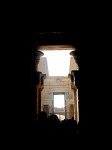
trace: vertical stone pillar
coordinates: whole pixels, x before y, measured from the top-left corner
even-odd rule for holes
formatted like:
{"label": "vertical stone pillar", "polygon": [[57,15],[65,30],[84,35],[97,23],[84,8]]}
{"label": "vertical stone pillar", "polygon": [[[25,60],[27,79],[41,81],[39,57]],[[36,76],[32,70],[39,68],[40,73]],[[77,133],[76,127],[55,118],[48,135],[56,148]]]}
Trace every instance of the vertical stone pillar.
{"label": "vertical stone pillar", "polygon": [[37,74],[38,78],[38,82],[36,86],[36,94],[37,92],[36,97],[36,117],[41,110],[41,80],[42,72],[37,71],[39,72],[37,72],[38,76]]}
{"label": "vertical stone pillar", "polygon": [[77,78],[77,74],[80,73],[76,70],[72,70],[71,72],[72,80],[73,78],[72,83],[72,88],[74,91],[74,104],[75,114],[77,115],[75,115],[77,119],[78,122],[79,120],[79,101],[78,90],[77,86],[78,88],[78,85],[77,80],[78,82]]}
{"label": "vertical stone pillar", "polygon": [[71,87],[74,93],[74,117],[77,122],[77,103],[76,90],[77,90],[76,86],[72,83],[71,82]]}
{"label": "vertical stone pillar", "polygon": [[79,80],[80,82],[79,76],[79,65],[78,52],[77,50],[73,50],[75,51],[71,51],[70,54],[70,55],[74,57],[74,59],[77,64],[78,68],[77,67],[78,70],[74,70],[75,72],[75,84],[77,87],[78,89],[79,85]]}
{"label": "vertical stone pillar", "polygon": [[36,114],[38,115],[39,112],[41,112],[41,93],[44,88],[44,80],[46,76],[46,74],[42,74],[41,72],[38,72],[39,81],[37,85],[37,93],[36,106]]}
{"label": "vertical stone pillar", "polygon": [[38,49],[33,49],[32,52],[31,67],[31,98],[32,112],[32,118],[35,119],[37,114],[37,110],[38,106],[37,107],[38,103],[38,98],[37,85],[40,84],[41,80],[41,74],[42,73],[38,72],[38,66],[40,59],[40,57],[44,55],[44,53],[40,51],[36,50]]}
{"label": "vertical stone pillar", "polygon": [[79,66],[79,62],[80,64],[79,59],[79,51],[77,50],[73,50],[75,51],[71,51],[70,54],[70,55],[74,57],[74,59],[78,66],[78,70],[72,70],[71,73],[71,78],[72,86],[71,84],[73,91],[74,89],[74,98],[75,96],[74,101],[74,109],[76,110],[75,113],[76,118],[77,116],[77,121],[79,121],[79,104],[78,106],[79,102],[80,86],[80,81]]}
{"label": "vertical stone pillar", "polygon": [[70,72],[72,73],[67,76],[71,79],[71,89],[73,90],[74,96],[74,117],[77,122],[77,105],[76,92],[76,88],[75,83],[74,76],[73,72]]}
{"label": "vertical stone pillar", "polygon": [[73,56],[75,61],[76,61],[77,65],[79,64],[78,53],[78,51],[76,50],[73,51],[72,52],[71,50],[70,55]]}
{"label": "vertical stone pillar", "polygon": [[33,49],[32,52],[32,71],[33,71],[37,72],[38,70],[38,66],[40,59],[40,57],[44,55],[44,53],[40,51],[36,50],[38,49]]}
{"label": "vertical stone pillar", "polygon": [[72,104],[70,104],[69,113],[70,111],[70,118],[71,120],[74,116],[74,105]]}
{"label": "vertical stone pillar", "polygon": [[78,112],[77,114],[78,110],[77,107],[78,109],[78,105],[77,100],[78,102],[77,95],[77,86],[75,84],[75,76],[74,71],[71,71],[71,75],[70,73],[68,76],[71,80],[71,89],[73,90],[74,96],[74,117],[77,122],[78,120]]}

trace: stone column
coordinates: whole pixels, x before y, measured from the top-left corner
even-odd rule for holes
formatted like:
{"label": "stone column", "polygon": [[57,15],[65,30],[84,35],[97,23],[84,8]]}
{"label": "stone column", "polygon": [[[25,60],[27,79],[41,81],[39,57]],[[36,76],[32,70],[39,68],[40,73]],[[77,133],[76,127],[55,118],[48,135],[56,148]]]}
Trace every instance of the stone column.
{"label": "stone column", "polygon": [[36,86],[36,94],[37,92],[36,99],[36,117],[38,114],[41,110],[40,111],[41,107],[40,109],[41,101],[41,80],[42,72],[37,71],[39,72],[37,72],[38,76],[38,82]]}
{"label": "stone column", "polygon": [[44,55],[44,53],[40,51],[36,50],[38,49],[33,49],[32,52],[31,68],[31,100],[32,104],[31,102],[32,108],[32,118],[35,119],[37,114],[37,110],[38,106],[36,105],[38,105],[37,100],[38,99],[37,86],[40,82],[41,80],[41,75],[40,74],[42,73],[38,72],[38,66],[40,59],[40,57]]}
{"label": "stone column", "polygon": [[[78,76],[79,76],[79,58],[78,58],[78,51],[76,50],[70,52],[70,55],[74,57],[75,62],[77,63],[78,68],[77,68],[77,72],[75,73],[75,82],[77,82],[78,83]],[[76,74],[76,73],[78,73]],[[77,86],[78,86],[78,85]]]}
{"label": "stone column", "polygon": [[77,92],[77,88],[75,84],[75,78],[74,73],[75,72],[71,71],[71,74],[68,75],[71,80],[71,89],[73,90],[74,96],[74,117],[77,122],[77,114],[78,116],[77,111],[77,97],[76,92],[77,94],[76,90]]}
{"label": "stone column", "polygon": [[71,103],[69,109],[70,115],[70,119],[74,118],[74,105],[72,104]]}
{"label": "stone column", "polygon": [[37,85],[37,93],[36,106],[36,114],[38,115],[39,112],[41,112],[41,93],[44,88],[44,80],[46,76],[46,74],[42,74],[41,72],[38,72],[39,79],[39,83]]}
{"label": "stone column", "polygon": [[32,52],[32,71],[37,72],[38,70],[38,66],[40,59],[40,57],[44,55],[44,53],[40,51],[36,50],[38,49],[33,49]]}
{"label": "stone column", "polygon": [[76,50],[73,51],[72,52],[71,50],[70,55],[73,56],[75,61],[76,61],[77,65],[79,64],[78,53],[78,51]]}
{"label": "stone column", "polygon": [[79,71],[77,70],[72,70],[71,73],[74,79],[74,83],[77,87],[78,89],[79,87],[79,81],[80,83],[79,76],[80,78],[79,74]]}
{"label": "stone column", "polygon": [[[71,74],[72,87],[74,90],[74,95],[76,100],[74,100],[74,105],[75,103],[77,104],[73,106],[76,106],[73,108],[77,110],[76,114],[77,112],[77,116],[79,119],[79,108],[78,103],[79,105],[79,100],[80,96],[79,98],[80,94],[80,80],[79,67],[79,63],[80,63],[79,59],[80,61],[79,50],[80,49],[72,51],[71,50],[70,55],[74,57],[74,59],[78,66],[78,69],[77,70],[73,70],[72,69]],[[78,91],[78,96],[77,93],[77,89]],[[76,120],[79,121],[79,120],[80,119]]]}
{"label": "stone column", "polygon": [[74,100],[76,113],[77,115],[77,121],[79,121],[79,99],[78,90],[77,85],[78,87],[77,80],[77,73],[80,73],[76,70],[72,70],[71,73],[72,79],[73,77],[72,84],[72,89],[74,90],[74,94],[75,98]]}
{"label": "stone column", "polygon": [[73,84],[72,83],[71,87],[74,93],[74,117],[77,122],[77,102],[76,91],[77,89],[75,85]]}

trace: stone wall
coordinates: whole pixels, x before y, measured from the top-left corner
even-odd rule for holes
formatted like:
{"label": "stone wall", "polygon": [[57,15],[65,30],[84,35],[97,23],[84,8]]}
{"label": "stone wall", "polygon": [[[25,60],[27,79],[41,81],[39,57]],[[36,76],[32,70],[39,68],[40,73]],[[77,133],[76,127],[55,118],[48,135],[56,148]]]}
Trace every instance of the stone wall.
{"label": "stone wall", "polygon": [[[49,115],[53,113],[53,105],[54,107],[53,94],[54,92],[58,93],[63,92],[61,93],[65,93],[65,102],[66,108],[65,112],[66,116],[66,119],[70,119],[71,117],[70,111],[71,105],[74,105],[74,95],[72,90],[71,89],[71,80],[67,77],[47,77],[44,81],[44,88],[42,92],[41,106],[41,110],[43,111],[44,105],[48,105],[49,107]],[[73,115],[72,116],[73,118]]]}
{"label": "stone wall", "polygon": [[[71,89],[71,82],[70,78],[66,77],[59,77],[53,76],[49,76],[48,64],[47,59],[46,57],[41,57],[40,60],[38,67],[38,70],[43,73],[46,74],[46,77],[44,81],[44,88],[41,94],[42,94],[41,99],[41,111],[45,110],[46,112],[47,110],[48,116],[53,113],[53,108],[54,104],[53,99],[53,93],[55,92],[59,93],[61,92],[65,93],[65,113],[66,119],[71,119],[72,116],[73,118],[74,110],[73,111],[74,103],[74,94],[72,90]],[[72,70],[77,70],[77,66],[76,62],[75,62],[73,57],[70,57],[70,63],[69,70],[68,74],[71,73]]]}

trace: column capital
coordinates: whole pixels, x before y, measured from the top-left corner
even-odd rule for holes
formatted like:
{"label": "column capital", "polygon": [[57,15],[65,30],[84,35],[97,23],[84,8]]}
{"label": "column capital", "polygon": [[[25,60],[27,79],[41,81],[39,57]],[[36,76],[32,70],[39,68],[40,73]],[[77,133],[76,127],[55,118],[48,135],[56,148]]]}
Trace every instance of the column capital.
{"label": "column capital", "polygon": [[77,50],[73,50],[75,51],[71,51],[69,54],[74,57],[74,59],[78,65],[78,58],[77,54],[78,56],[77,52],[78,54]]}
{"label": "column capital", "polygon": [[44,55],[44,53],[36,49],[33,49],[32,51],[32,55],[34,66],[35,69],[33,70],[37,71],[38,70],[37,67],[40,61],[40,57]]}
{"label": "column capital", "polygon": [[36,49],[33,49],[32,52],[33,56],[39,56],[40,57],[44,55],[44,53]]}

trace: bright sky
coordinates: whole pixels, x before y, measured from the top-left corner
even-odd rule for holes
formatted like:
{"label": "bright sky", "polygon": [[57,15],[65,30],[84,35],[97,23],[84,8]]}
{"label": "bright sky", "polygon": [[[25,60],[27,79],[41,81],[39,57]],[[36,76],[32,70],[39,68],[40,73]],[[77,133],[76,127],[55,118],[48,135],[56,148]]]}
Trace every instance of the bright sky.
{"label": "bright sky", "polygon": [[65,107],[64,100],[64,95],[54,95],[54,107],[59,107],[57,108]]}
{"label": "bright sky", "polygon": [[48,65],[49,72],[49,76],[68,76],[69,72],[70,60],[71,55],[69,53],[73,50],[64,50],[66,51],[62,50],[55,50],[53,51],[43,51],[44,55],[43,57],[47,57]]}

